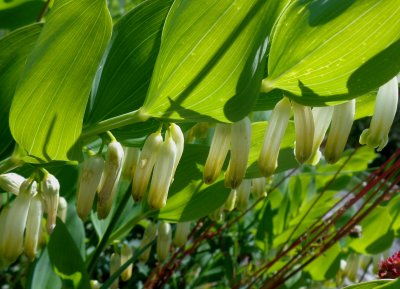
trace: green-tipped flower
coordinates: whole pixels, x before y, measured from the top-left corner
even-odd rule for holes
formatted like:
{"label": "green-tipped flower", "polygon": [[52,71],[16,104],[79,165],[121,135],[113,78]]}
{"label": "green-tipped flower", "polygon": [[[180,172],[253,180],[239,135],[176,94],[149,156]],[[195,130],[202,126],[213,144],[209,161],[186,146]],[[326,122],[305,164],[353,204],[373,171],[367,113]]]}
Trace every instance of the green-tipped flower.
{"label": "green-tipped flower", "polygon": [[65,198],[64,197],[60,197],[59,200],[57,215],[64,224],[66,221],[67,214],[68,210],[68,204]]}
{"label": "green-tipped flower", "polygon": [[348,137],[350,133],[354,118],[355,110],[355,99],[339,105],[334,106],[334,108],[330,130],[327,139],[327,143],[325,149],[324,155],[326,160],[330,163],[334,163],[339,160],[347,142]]}
{"label": "green-tipped flower", "polygon": [[379,88],[377,95],[374,109],[374,113],[372,117],[369,129],[365,129],[362,133],[360,137],[360,144],[366,144],[370,147],[377,148],[377,151],[381,151],[386,145],[388,141],[388,137],[389,131],[394,119],[396,113],[398,100],[399,96],[398,89],[397,78],[395,77]]}
{"label": "green-tipped flower", "polygon": [[122,172],[122,178],[128,180],[132,180],[136,170],[140,156],[140,149],[135,147],[125,147],[124,150],[124,162]]}
{"label": "green-tipped flower", "polygon": [[172,233],[170,224],[165,222],[160,222],[158,226],[157,247],[157,256],[159,261],[162,262],[166,259],[168,258],[170,248],[171,244]]}
{"label": "green-tipped flower", "polygon": [[122,147],[120,143],[116,141],[112,141],[108,146],[102,183],[98,194],[97,213],[99,219],[105,219],[108,215],[111,209],[114,197],[117,190],[122,168],[124,156],[124,152]]}
{"label": "green-tipped flower", "polygon": [[101,283],[96,280],[90,280],[90,285],[91,287],[89,288],[94,289],[100,289],[102,285]]}
{"label": "green-tipped flower", "polygon": [[168,135],[165,140],[160,149],[154,168],[153,174],[149,191],[148,196],[148,202],[151,207],[157,209],[163,208],[166,204],[169,188],[173,177],[173,173],[177,151],[177,147],[175,143],[170,135]]}
{"label": "green-tipped flower", "polygon": [[[112,275],[120,268],[121,264],[121,259],[119,254],[115,253],[113,253],[110,258],[110,276]],[[119,287],[119,278],[116,278],[114,282],[110,285],[110,289],[118,289]]]}
{"label": "green-tipped flower", "polygon": [[254,178],[251,180],[252,194],[255,200],[266,197],[267,196],[266,185],[266,178],[264,177],[260,177],[262,178]]}
{"label": "green-tipped flower", "polygon": [[280,149],[280,145],[290,118],[291,106],[290,102],[285,96],[282,100],[277,103],[272,113],[264,138],[262,147],[258,161],[258,164],[263,175],[267,177],[273,174],[277,167],[277,161]]}
{"label": "green-tipped flower", "polygon": [[172,122],[166,134],[166,138],[168,138],[168,135],[172,135],[171,136],[176,145],[177,151],[175,162],[174,164],[173,175],[175,175],[176,170],[183,153],[184,147],[184,136],[180,127]]}
{"label": "green-tipped flower", "polygon": [[249,202],[249,197],[251,190],[251,182],[249,179],[245,179],[237,189],[237,198],[236,205],[239,210],[244,211],[248,208]]}
{"label": "green-tipped flower", "polygon": [[244,177],[246,172],[251,142],[251,123],[248,117],[246,117],[240,121],[236,122],[232,124],[231,139],[231,152],[229,165],[227,170],[225,174],[225,186],[232,188],[237,188],[241,183]]}
{"label": "green-tipped flower", "polygon": [[25,236],[24,245],[24,252],[30,261],[34,260],[35,256],[36,256],[38,247],[41,228],[41,224],[43,215],[43,208],[42,203],[41,196],[37,195],[33,197],[30,203],[27,219]]}
{"label": "green-tipped flower", "polygon": [[[143,238],[140,244],[139,250],[140,249],[141,250],[150,243],[154,240],[157,234],[157,225],[151,222],[150,221],[144,232]],[[151,249],[151,247],[149,247],[139,256],[139,260],[144,263],[148,260],[150,255]]]}
{"label": "green-tipped flower", "polygon": [[59,200],[60,185],[56,177],[48,173],[47,173],[42,180],[41,185],[42,196],[44,200],[47,214],[47,229],[50,234],[55,227],[56,223],[57,212]]}
{"label": "green-tipped flower", "polygon": [[139,162],[133,179],[132,188],[132,193],[133,199],[137,201],[141,200],[147,189],[148,185],[154,165],[158,155],[159,150],[163,142],[160,130],[156,132],[151,134],[146,140],[143,147],[142,151],[140,155]]}
{"label": "green-tipped flower", "polygon": [[325,136],[327,130],[331,122],[333,111],[333,106],[328,106],[326,107],[316,107],[312,109],[312,111],[314,122],[314,129],[315,127],[314,136],[312,154],[311,158],[306,162],[312,165],[316,165],[319,162],[321,155],[319,148]]}
{"label": "green-tipped flower", "polygon": [[[128,244],[124,243],[123,242],[121,249],[121,266],[127,262],[133,256],[133,252],[131,248]],[[132,275],[133,266],[131,263],[121,274],[121,279],[124,281],[126,281],[130,279]]]}
{"label": "green-tipped flower", "polygon": [[236,203],[237,195],[236,189],[231,189],[230,193],[227,200],[225,201],[224,206],[224,210],[229,211],[233,211],[235,207]]}
{"label": "green-tipped flower", "polygon": [[13,202],[7,214],[3,233],[2,256],[8,263],[14,262],[23,251],[23,242],[29,208],[32,199],[37,193],[37,184],[29,178],[21,184],[19,193]]}
{"label": "green-tipped flower", "polygon": [[183,246],[187,243],[188,239],[188,236],[190,232],[190,222],[179,222],[181,223],[177,223],[174,238],[173,243],[177,246]]}
{"label": "green-tipped flower", "polygon": [[86,219],[92,209],[93,203],[97,188],[99,186],[102,175],[104,168],[104,161],[102,157],[98,156],[89,156],[82,164],[82,168],[81,170],[77,194],[77,212],[79,216],[82,220]]}
{"label": "green-tipped flower", "polygon": [[19,189],[21,185],[25,180],[25,178],[15,173],[7,173],[5,174],[1,174],[0,177],[0,188],[6,192],[12,193],[16,195],[19,193]]}
{"label": "green-tipped flower", "polygon": [[229,150],[231,139],[231,124],[217,124],[215,130],[213,138],[211,144],[209,152],[205,165],[203,175],[203,179],[206,184],[210,184],[214,182],[219,176],[226,157]]}
{"label": "green-tipped flower", "polygon": [[297,102],[292,102],[292,106],[294,115],[295,133],[295,156],[298,162],[301,164],[305,162],[310,158],[312,154],[314,134],[314,124],[313,115],[310,107],[301,105],[296,103]]}
{"label": "green-tipped flower", "polygon": [[210,219],[216,222],[219,222],[224,220],[224,205],[223,205],[211,213],[209,215]]}

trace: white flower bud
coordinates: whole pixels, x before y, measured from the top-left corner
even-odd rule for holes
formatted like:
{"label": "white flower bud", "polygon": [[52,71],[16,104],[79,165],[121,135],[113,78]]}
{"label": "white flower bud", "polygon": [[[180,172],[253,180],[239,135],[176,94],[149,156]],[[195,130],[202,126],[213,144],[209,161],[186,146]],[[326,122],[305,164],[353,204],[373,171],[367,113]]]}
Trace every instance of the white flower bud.
{"label": "white flower bud", "polygon": [[165,222],[160,222],[158,226],[157,247],[157,256],[159,261],[162,262],[168,257],[171,244],[172,233],[170,224]]}
{"label": "white flower bud", "polygon": [[171,136],[167,136],[159,151],[157,159],[154,166],[154,170],[148,195],[148,202],[151,207],[157,209],[163,208],[166,204],[169,189],[173,175],[173,171],[176,157],[177,153],[177,147]]}
{"label": "white flower bud", "polygon": [[64,197],[60,197],[59,200],[57,215],[64,224],[66,221],[67,214],[68,210],[68,204],[65,198]]}
{"label": "white flower bud", "polygon": [[100,283],[96,280],[91,280],[90,283],[91,289],[100,289],[102,284]]}
{"label": "white flower bud", "polygon": [[310,107],[301,105],[293,101],[292,102],[292,106],[294,115],[295,133],[295,156],[298,162],[301,164],[305,162],[309,159],[312,154],[314,135],[314,122],[312,113]]}
{"label": "white flower bud", "polygon": [[172,122],[166,134],[166,138],[168,138],[168,135],[172,135],[171,136],[176,145],[177,151],[175,162],[174,164],[173,175],[175,175],[176,170],[183,153],[184,147],[184,136],[180,127]]}
{"label": "white flower bud", "polygon": [[47,216],[47,229],[50,234],[54,230],[56,223],[57,212],[59,200],[59,195],[60,185],[57,179],[51,174],[47,173],[44,177],[41,183],[42,196],[44,200],[46,208]]}
{"label": "white flower bud", "polygon": [[321,154],[319,148],[324,138],[332,119],[333,111],[333,106],[328,106],[326,107],[316,107],[312,109],[312,111],[314,122],[314,129],[315,127],[314,135],[312,155],[307,162],[308,164],[315,165],[319,162]]}
{"label": "white flower bud", "polygon": [[146,140],[143,147],[142,151],[140,155],[139,162],[133,179],[132,188],[132,193],[133,199],[137,201],[141,199],[145,193],[147,189],[148,185],[155,162],[157,158],[158,152],[163,142],[163,140],[160,131],[151,134]]}
{"label": "white flower bud", "polygon": [[[141,250],[150,243],[154,240],[157,234],[157,225],[153,223],[150,222],[146,228],[144,232],[143,238],[140,245],[140,250]],[[150,255],[151,249],[151,247],[149,247],[139,256],[139,260],[144,263],[148,260]]]}
{"label": "white flower bud", "polygon": [[355,99],[339,105],[334,106],[334,108],[330,130],[327,139],[326,147],[324,152],[325,158],[329,163],[334,163],[338,161],[344,149],[347,142],[348,137],[350,133],[355,113]]}
{"label": "white flower bud", "polygon": [[254,178],[251,180],[252,186],[252,194],[255,200],[266,197],[267,196],[266,187],[266,179],[265,177],[261,177],[259,178]]}
{"label": "white flower bud", "polygon": [[103,174],[104,175],[103,179],[102,184],[98,193],[97,216],[98,214],[99,219],[105,219],[108,215],[111,209],[114,197],[117,190],[122,168],[124,156],[123,148],[119,142],[113,141],[108,145],[108,149],[106,157],[105,166]]}
{"label": "white flower bud", "polygon": [[236,122],[232,124],[231,141],[231,152],[229,165],[227,170],[225,174],[225,185],[230,188],[237,188],[240,184],[245,176],[251,143],[251,123],[248,117],[246,117],[240,121]]}
{"label": "white flower bud", "polygon": [[0,188],[4,190],[6,192],[12,193],[16,195],[18,195],[20,186],[25,180],[25,178],[15,173],[7,173],[5,174],[1,174],[0,177]]}
{"label": "white flower bud", "polygon": [[36,195],[37,191],[37,184],[31,179],[27,179],[21,184],[19,194],[15,199],[11,205],[10,209],[7,213],[5,225],[3,229],[4,230],[3,241],[2,257],[9,263],[14,262],[23,251],[23,243],[24,233],[26,225],[29,208],[32,198]]}
{"label": "white flower bud", "polygon": [[127,180],[132,180],[136,170],[140,156],[140,149],[136,147],[125,147],[124,150],[124,154],[125,158],[124,159],[124,163],[122,171],[122,178],[126,179]]}
{"label": "white flower bud", "polygon": [[[123,242],[121,249],[121,266],[125,264],[128,260],[132,258],[133,254],[133,252],[131,248],[128,244],[124,243]],[[126,281],[130,279],[132,275],[133,266],[131,263],[121,274],[121,279],[124,281]]]}
{"label": "white flower bud", "polygon": [[249,179],[245,179],[237,189],[237,198],[236,207],[241,211],[245,211],[247,208],[249,204],[249,197],[251,189],[251,182]]}
{"label": "white flower bud", "polygon": [[272,113],[267,129],[265,133],[264,139],[262,147],[258,161],[258,164],[263,175],[267,177],[273,174],[277,167],[277,162],[281,143],[287,127],[289,121],[291,109],[290,101],[285,97],[277,103]]}
{"label": "white flower bud", "polygon": [[231,189],[230,193],[227,200],[225,201],[224,206],[224,210],[229,211],[233,211],[235,208],[237,197],[237,193],[236,189]]}
{"label": "white flower bud", "polygon": [[41,196],[37,195],[31,200],[30,204],[27,219],[25,236],[24,245],[24,252],[30,261],[33,261],[37,253],[41,228],[41,224],[43,215],[43,208]]}
{"label": "white flower bud", "polygon": [[185,245],[186,244],[188,240],[188,236],[190,232],[190,222],[179,222],[181,223],[177,223],[173,242],[175,245],[180,247]]}
{"label": "white flower bud", "polygon": [[203,179],[206,184],[210,184],[214,182],[219,176],[226,157],[229,150],[231,139],[231,124],[217,124],[215,130],[213,138],[211,144],[209,152],[205,165],[203,175]]}
{"label": "white flower bud", "polygon": [[[115,253],[113,253],[110,258],[110,276],[114,274],[120,267],[121,261],[119,254]],[[113,289],[118,289],[119,287],[119,278],[116,278],[114,282],[111,284],[110,288]]]}
{"label": "white flower bud", "polygon": [[82,164],[82,168],[81,170],[77,194],[77,212],[79,216],[82,220],[86,219],[92,209],[93,203],[97,188],[99,186],[101,178],[104,168],[104,161],[102,157],[98,156],[89,156]]}
{"label": "white flower bud", "polygon": [[374,113],[372,117],[369,129],[365,129],[362,133],[360,137],[360,144],[366,144],[370,147],[377,148],[377,151],[381,151],[386,145],[388,141],[388,135],[394,119],[396,113],[399,95],[398,90],[397,78],[395,77],[379,88],[377,95],[374,109]]}

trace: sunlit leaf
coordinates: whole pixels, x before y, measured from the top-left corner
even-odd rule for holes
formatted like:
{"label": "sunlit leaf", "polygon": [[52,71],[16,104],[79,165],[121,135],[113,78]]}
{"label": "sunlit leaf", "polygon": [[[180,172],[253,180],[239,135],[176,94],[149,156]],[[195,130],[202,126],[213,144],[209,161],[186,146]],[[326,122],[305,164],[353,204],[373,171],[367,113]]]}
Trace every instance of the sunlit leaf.
{"label": "sunlit leaf", "polygon": [[308,272],[314,280],[321,281],[327,280],[334,277],[340,266],[340,260],[341,246],[337,243],[330,248],[310,264],[304,268],[304,271]]}
{"label": "sunlit leaf", "polygon": [[28,58],[22,77],[15,94],[10,113],[10,125],[11,131],[18,144],[31,156],[43,161],[60,160],[66,160],[76,158],[71,150],[76,143],[81,132],[83,117],[93,79],[101,57],[111,34],[111,20],[104,0],[88,1],[73,1],[61,0],[56,2],[48,17],[33,51]]}
{"label": "sunlit leaf", "polygon": [[323,0],[311,1],[296,0],[278,21],[273,37],[268,66],[269,76],[264,86],[271,88],[279,88],[289,92],[296,101],[310,105],[323,105],[329,102],[350,99],[363,94],[385,83],[400,71],[400,29],[400,7],[397,0],[385,0],[347,1],[337,0],[327,1]]}

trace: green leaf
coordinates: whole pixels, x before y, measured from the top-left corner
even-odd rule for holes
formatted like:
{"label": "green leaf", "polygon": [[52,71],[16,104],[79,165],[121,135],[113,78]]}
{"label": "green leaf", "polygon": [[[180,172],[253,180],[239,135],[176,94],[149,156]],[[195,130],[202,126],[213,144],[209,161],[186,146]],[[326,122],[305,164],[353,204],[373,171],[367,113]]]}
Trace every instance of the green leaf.
{"label": "green leaf", "polygon": [[282,5],[287,2],[257,0],[221,1],[217,0],[207,1],[176,0],[167,18],[162,37],[162,43],[143,110],[151,116],[167,119],[177,119],[233,121],[241,119],[250,112],[259,93],[259,89],[265,68],[265,57],[268,35],[273,22]]}
{"label": "green leaf", "polygon": [[90,288],[90,280],[88,276],[81,256],[79,250],[65,225],[58,219],[56,227],[51,236],[48,245],[49,256],[53,269],[62,280],[65,288],[70,288],[83,289]]}
{"label": "green leaf", "polygon": [[89,0],[76,1],[58,0],[46,20],[45,25],[33,51],[28,58],[23,75],[16,90],[10,113],[10,128],[15,139],[28,155],[40,161],[67,160],[77,158],[72,149],[77,143],[81,132],[83,117],[89,94],[90,88],[100,60],[111,34],[111,19],[104,0],[89,1]]}
{"label": "green leaf", "polygon": [[268,78],[264,83],[266,89],[279,88],[289,92],[292,98],[301,103],[309,105],[322,105],[337,101],[347,100],[366,93],[385,83],[400,71],[400,30],[395,28],[400,26],[400,7],[397,0],[384,0],[380,1],[370,0],[360,1],[326,0],[297,0],[287,9],[279,20],[272,38],[272,43],[268,66],[269,73]]}
{"label": "green leaf", "polygon": [[390,280],[373,280],[375,281],[371,281],[358,284],[351,285],[344,288],[342,289],[376,289],[381,288],[381,285],[383,285],[391,283]]}
{"label": "green leaf", "polygon": [[60,277],[56,275],[52,268],[49,257],[48,249],[45,248],[39,258],[36,262],[34,266],[34,270],[30,278],[28,278],[28,282],[27,289],[35,289],[39,288],[44,289],[61,289],[62,283]]}
{"label": "green leaf", "polygon": [[387,208],[383,207],[377,207],[361,222],[362,230],[362,234],[361,238],[353,240],[349,243],[349,247],[355,251],[362,254],[377,254],[389,248],[392,244],[394,237],[394,233],[391,227],[392,223],[392,219]]}
{"label": "green leaf", "polygon": [[341,248],[338,242],[330,248],[315,260],[304,268],[304,271],[308,272],[311,276],[313,280],[320,281],[324,281],[334,277],[339,269],[340,265],[340,258]]}
{"label": "green leaf", "polygon": [[15,0],[11,1],[0,1],[0,29],[10,29],[10,30],[30,24],[36,21],[45,3],[44,0]]}
{"label": "green leaf", "polygon": [[0,123],[0,158],[6,150],[12,145],[13,141],[9,127],[8,119],[9,117],[9,111],[17,83],[26,61],[27,56],[31,51],[38,37],[41,30],[41,24],[35,24],[16,30],[0,40]]}

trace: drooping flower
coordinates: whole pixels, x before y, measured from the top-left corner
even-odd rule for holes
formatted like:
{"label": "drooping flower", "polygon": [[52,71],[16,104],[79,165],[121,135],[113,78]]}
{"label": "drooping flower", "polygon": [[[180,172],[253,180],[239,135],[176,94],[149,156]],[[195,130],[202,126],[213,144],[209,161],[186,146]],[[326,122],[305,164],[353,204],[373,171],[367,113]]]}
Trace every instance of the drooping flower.
{"label": "drooping flower", "polygon": [[176,246],[183,246],[187,243],[189,232],[190,234],[190,222],[180,222],[176,224],[176,229],[173,242]]}
{"label": "drooping flower", "polygon": [[132,193],[133,199],[137,201],[141,200],[147,189],[151,174],[158,155],[159,150],[163,142],[161,134],[161,130],[156,132],[149,135],[144,144],[134,176],[132,184]]}
{"label": "drooping flower", "polygon": [[245,179],[237,189],[237,197],[236,206],[240,211],[244,211],[248,208],[250,191],[251,191],[251,180],[249,179]]}
{"label": "drooping flower", "polygon": [[295,135],[295,156],[298,162],[301,164],[305,162],[309,159],[312,154],[314,134],[314,124],[313,115],[310,107],[301,105],[293,101],[292,102],[292,106],[294,115]]}
{"label": "drooping flower", "polygon": [[333,113],[333,106],[328,106],[326,107],[313,107],[312,111],[314,122],[314,129],[315,127],[314,136],[312,154],[307,163],[312,164],[310,165],[315,165],[319,162],[321,155],[319,148],[323,140],[331,122]]}
{"label": "drooping flower", "polygon": [[225,186],[231,188],[237,188],[241,183],[245,175],[246,171],[250,148],[251,142],[251,123],[248,117],[246,117],[239,121],[232,124],[231,129],[231,152],[229,165],[227,170],[225,174]]}
{"label": "drooping flower", "polygon": [[184,147],[184,136],[180,127],[176,124],[172,123],[166,133],[166,138],[168,138],[169,133],[176,145],[177,151],[177,152],[174,165],[173,174],[174,176],[176,171],[176,170],[183,153]]}
{"label": "drooping flower", "polygon": [[330,130],[328,134],[327,141],[324,153],[325,159],[330,163],[334,163],[339,160],[347,142],[350,133],[354,118],[355,112],[355,101],[354,99],[345,103],[334,106],[334,109],[331,123]]}
{"label": "drooping flower", "polygon": [[237,192],[236,189],[231,189],[230,193],[227,200],[225,202],[224,206],[224,210],[229,211],[233,211],[235,207],[236,203],[237,196]]}
{"label": "drooping flower", "polygon": [[177,147],[171,136],[172,135],[167,135],[165,140],[160,149],[156,162],[155,162],[153,174],[148,195],[148,202],[151,207],[157,209],[163,208],[166,204],[169,189],[173,176],[173,172],[175,164],[177,153]]}
{"label": "drooping flower", "polygon": [[12,193],[16,195],[19,193],[19,189],[21,185],[25,180],[25,178],[15,173],[8,173],[4,174],[0,174],[0,188],[4,190],[6,192]]}
{"label": "drooping flower", "polygon": [[[121,266],[127,262],[133,256],[133,252],[131,248],[128,244],[124,243],[123,242],[121,249]],[[130,279],[132,275],[133,266],[131,263],[121,274],[121,279],[124,281],[126,281]]]}
{"label": "drooping flower", "polygon": [[106,156],[105,167],[104,167],[102,183],[100,189],[98,193],[97,214],[100,219],[105,219],[108,215],[111,209],[114,197],[118,187],[118,183],[121,175],[124,156],[124,152],[122,147],[120,143],[116,141],[112,141],[108,146],[108,150]]}
{"label": "drooping flower", "polygon": [[66,221],[68,209],[68,204],[65,198],[64,197],[60,197],[59,200],[57,215],[57,216],[64,224]]}
{"label": "drooping flower", "polygon": [[55,227],[56,223],[57,212],[59,200],[60,185],[56,177],[51,174],[46,173],[41,183],[42,196],[44,200],[46,208],[47,216],[47,229],[50,234]]}
{"label": "drooping flower", "polygon": [[37,195],[33,197],[30,203],[27,219],[25,236],[24,243],[24,252],[28,259],[32,261],[36,257],[38,247],[41,228],[41,224],[43,215],[43,208],[42,203],[41,196]]}
{"label": "drooping flower", "polygon": [[277,168],[277,161],[279,153],[280,145],[290,118],[291,106],[290,101],[285,97],[277,103],[272,113],[264,138],[262,147],[258,161],[259,167],[262,173],[266,177],[271,176]]}
{"label": "drooping flower", "polygon": [[90,156],[86,158],[82,164],[77,193],[77,212],[79,216],[82,220],[86,219],[92,209],[93,203],[97,188],[99,185],[104,168],[104,161],[102,157],[98,156]]}
{"label": "drooping flower", "polygon": [[157,256],[159,261],[162,262],[168,257],[171,244],[171,239],[172,235],[171,228],[170,224],[165,222],[160,222],[158,226],[157,247]]}
{"label": "drooping flower", "polygon": [[132,180],[139,160],[140,154],[140,149],[135,147],[124,147],[124,162],[121,175],[124,179],[128,180]]}
{"label": "drooping flower", "polygon": [[394,119],[396,113],[399,95],[398,90],[397,78],[395,77],[379,88],[377,95],[374,109],[374,113],[372,117],[369,129],[365,129],[362,133],[360,137],[360,144],[366,144],[370,147],[377,148],[377,151],[381,151],[386,145],[388,141],[388,137],[389,131]]}
{"label": "drooping flower", "polygon": [[209,215],[210,219],[214,221],[215,222],[219,222],[224,220],[224,205],[221,206],[211,213]]}
{"label": "drooping flower", "polygon": [[266,179],[265,177],[262,177],[258,178],[253,178],[251,181],[251,191],[255,200],[266,197],[267,196],[266,185]]}
{"label": "drooping flower", "polygon": [[215,130],[213,138],[211,144],[209,152],[205,165],[203,173],[203,179],[206,184],[210,184],[214,182],[219,176],[223,165],[229,150],[231,139],[231,124],[217,124]]}
{"label": "drooping flower", "polygon": [[[113,253],[110,258],[110,275],[112,275],[120,268],[121,264],[121,259],[119,254],[115,253]],[[116,278],[110,286],[111,289],[118,289],[119,287],[119,278]]]}
{"label": "drooping flower", "polygon": [[[157,234],[157,225],[151,222],[149,222],[149,223],[145,229],[142,241],[141,241],[139,249],[141,250],[154,240]],[[151,249],[151,247],[147,247],[144,251],[139,257],[139,260],[144,263],[148,260],[150,255]]]}
{"label": "drooping flower", "polygon": [[398,251],[388,258],[380,263],[379,266],[379,270],[378,274],[380,279],[392,279],[399,278],[400,276],[400,251]]}

